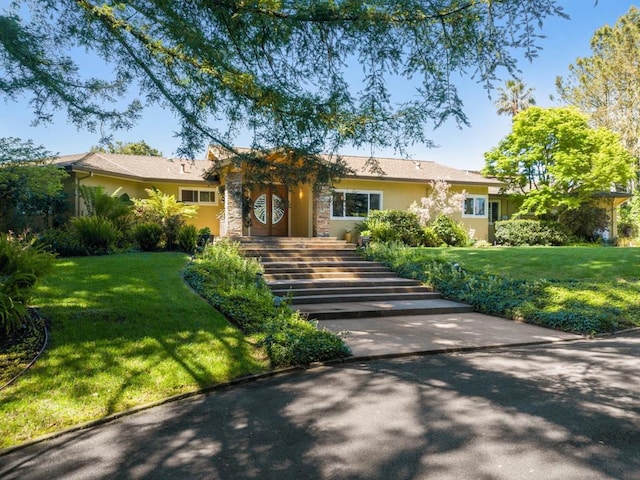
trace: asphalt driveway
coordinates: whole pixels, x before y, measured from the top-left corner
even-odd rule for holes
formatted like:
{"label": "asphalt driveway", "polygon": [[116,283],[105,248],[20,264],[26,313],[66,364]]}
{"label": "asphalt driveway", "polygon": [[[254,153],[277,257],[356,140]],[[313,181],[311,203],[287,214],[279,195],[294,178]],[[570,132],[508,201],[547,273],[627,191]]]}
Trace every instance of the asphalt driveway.
{"label": "asphalt driveway", "polygon": [[190,478],[225,479],[492,479],[581,479],[640,479],[640,331],[616,337],[544,345],[503,348],[480,352],[407,357],[393,360],[375,360],[322,367],[261,380],[172,403],[0,456],[0,479]]}

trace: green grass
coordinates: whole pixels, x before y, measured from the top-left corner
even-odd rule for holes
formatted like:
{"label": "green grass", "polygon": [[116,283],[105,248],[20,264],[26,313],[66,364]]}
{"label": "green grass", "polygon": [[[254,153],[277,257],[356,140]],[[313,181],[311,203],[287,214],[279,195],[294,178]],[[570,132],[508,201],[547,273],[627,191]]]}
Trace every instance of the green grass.
{"label": "green grass", "polygon": [[188,288],[180,276],[189,258],[183,254],[161,253],[145,253],[65,259],[57,261],[53,274],[47,276],[37,290],[36,304],[50,321],[50,343],[42,358],[13,385],[0,392],[0,447],[7,447],[67,427],[98,418],[139,405],[267,369],[269,364],[261,351],[204,300]]}
{"label": "green grass", "polygon": [[481,248],[436,248],[422,249],[426,258],[445,258],[459,264],[472,271],[481,271],[508,276],[514,279],[535,279],[595,281],[615,281],[619,279],[627,279],[640,278],[640,248],[587,247],[503,247]]}
{"label": "green grass", "polygon": [[[586,247],[503,247],[481,248],[410,248],[387,245],[372,245],[366,252],[367,256],[387,262],[405,275],[428,280],[450,298],[470,303],[479,311],[517,319],[562,330],[585,334],[603,333],[633,327],[640,327],[640,248]],[[440,268],[442,259],[449,265],[457,263],[466,273],[452,274],[450,268],[435,273],[428,270]]]}

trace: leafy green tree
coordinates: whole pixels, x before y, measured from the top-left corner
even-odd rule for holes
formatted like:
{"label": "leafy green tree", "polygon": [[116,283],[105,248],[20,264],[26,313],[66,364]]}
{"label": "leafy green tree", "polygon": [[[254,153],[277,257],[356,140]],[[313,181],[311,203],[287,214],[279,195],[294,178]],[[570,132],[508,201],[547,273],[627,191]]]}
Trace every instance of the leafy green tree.
{"label": "leafy green tree", "polygon": [[[141,102],[133,101],[125,111],[112,110],[110,100],[123,98],[132,84],[140,88],[143,97],[172,111],[179,118],[182,144],[177,154],[191,157],[207,141],[238,162],[257,164],[253,181],[295,183],[309,179],[324,183],[347,172],[344,161],[326,162],[318,153],[332,153],[346,145],[380,147],[392,146],[400,151],[414,142],[430,143],[425,134],[451,117],[463,125],[468,123],[454,78],[467,73],[489,88],[499,72],[516,73],[516,56],[523,52],[529,60],[537,56],[540,27],[549,16],[566,16],[555,0],[406,0],[398,3],[385,0],[286,0],[239,0],[172,2],[157,0],[120,2],[88,0],[14,0],[0,15],[0,91],[10,98],[30,94],[37,121],[50,121],[52,109],[65,109],[74,124],[92,129],[128,127],[140,114]],[[97,55],[114,68],[112,78],[90,78],[69,55],[80,46],[90,55]],[[251,154],[236,151],[232,146],[239,131],[252,131]],[[410,79],[415,87],[391,90],[391,82]],[[277,163],[268,153],[277,148],[285,154]]]}
{"label": "leafy green tree", "polygon": [[136,142],[126,142],[118,141],[111,143],[109,143],[105,146],[95,146],[91,148],[91,152],[100,152],[129,155],[152,156],[162,157],[163,155],[161,151],[150,146],[143,140]]}
{"label": "leafy green tree", "polygon": [[592,56],[579,58],[569,66],[569,73],[567,77],[558,77],[555,82],[561,100],[588,114],[595,125],[607,128],[619,134],[625,146],[636,158],[640,159],[640,84],[639,80],[640,62],[640,10],[633,5],[626,14],[620,17],[614,26],[607,25],[597,30],[591,40]]}
{"label": "leafy green tree", "polygon": [[498,115],[509,115],[513,117],[520,112],[536,104],[533,94],[533,88],[527,87],[521,80],[508,80],[503,88],[498,88],[498,97],[495,103]]}
{"label": "leafy green tree", "polygon": [[514,117],[511,133],[504,138],[496,148],[485,154],[484,174],[506,182],[508,189],[525,197],[519,212],[523,214],[532,211],[538,215],[546,215],[559,208],[576,208],[592,198],[595,193],[610,191],[612,184],[626,184],[633,176],[633,158],[622,145],[619,137],[608,129],[590,127],[586,116],[571,108],[549,108],[531,107]]}
{"label": "leafy green tree", "polygon": [[33,216],[49,217],[65,207],[64,195],[62,191],[62,181],[67,175],[62,169],[50,163],[54,155],[42,146],[37,146],[30,140],[25,141],[12,137],[2,137],[0,141],[0,201],[2,205],[0,212],[0,231],[15,230],[21,230],[32,225]]}

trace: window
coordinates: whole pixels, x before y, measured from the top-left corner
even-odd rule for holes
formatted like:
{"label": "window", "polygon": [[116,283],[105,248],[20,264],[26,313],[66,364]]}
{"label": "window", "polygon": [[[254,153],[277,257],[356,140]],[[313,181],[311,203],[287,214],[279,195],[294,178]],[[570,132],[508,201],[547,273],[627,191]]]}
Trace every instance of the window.
{"label": "window", "polygon": [[490,203],[489,201],[489,223],[494,223],[500,220],[500,202],[495,201],[491,201]]}
{"label": "window", "polygon": [[463,204],[463,208],[462,217],[487,217],[487,209],[486,207],[488,198],[485,196],[481,196],[467,195]]}
{"label": "window", "polygon": [[204,204],[213,205],[217,205],[217,197],[215,189],[195,189],[179,188],[180,196],[180,201],[187,203]]}
{"label": "window", "polygon": [[382,192],[376,192],[352,191],[338,190],[333,192],[332,197],[332,218],[362,218],[367,217],[370,211],[375,210],[380,210],[382,207]]}

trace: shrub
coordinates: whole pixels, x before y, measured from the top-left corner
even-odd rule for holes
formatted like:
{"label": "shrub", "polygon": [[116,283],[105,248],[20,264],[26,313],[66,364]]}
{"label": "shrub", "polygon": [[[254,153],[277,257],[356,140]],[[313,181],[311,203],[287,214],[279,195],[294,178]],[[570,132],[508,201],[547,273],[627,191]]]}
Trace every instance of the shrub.
{"label": "shrub", "polygon": [[407,245],[414,246],[421,244],[423,236],[422,228],[419,221],[417,214],[413,212],[398,210],[382,210],[378,211],[372,211],[369,215],[358,227],[360,231],[366,230],[370,232],[370,237],[371,241],[386,242],[399,241]]}
{"label": "shrub", "polygon": [[153,222],[143,222],[135,226],[133,235],[135,240],[142,251],[154,251],[158,249],[162,239],[163,231],[162,227],[158,224]]}
{"label": "shrub", "polygon": [[640,229],[640,193],[637,189],[633,195],[633,197],[618,208],[618,233],[619,237],[634,237],[638,236]]}
{"label": "shrub", "polygon": [[510,220],[506,221],[500,221],[495,223],[495,235],[496,243],[500,245],[515,246],[550,245],[560,246],[568,244],[571,240],[570,236],[560,224],[551,222],[545,222],[534,220]]}
{"label": "shrub", "polygon": [[239,255],[237,243],[223,241],[212,245],[207,245],[202,255],[198,256],[185,270],[184,277],[189,284],[232,322],[246,333],[255,335],[265,349],[273,366],[280,366],[341,358],[350,355],[350,351],[338,336],[331,332],[317,329],[315,325],[301,318],[299,313],[291,311],[285,303],[276,307],[273,296],[265,283],[260,280],[261,266],[256,260],[243,258]]}
{"label": "shrub", "polygon": [[262,342],[273,364],[278,366],[308,364],[314,362],[350,356],[351,352],[338,335],[326,330],[319,330],[316,323],[311,323],[301,316],[299,312],[293,312],[281,309],[276,316],[271,318],[265,327],[265,334]]}
{"label": "shrub", "polygon": [[424,227],[422,230],[422,239],[421,244],[427,247],[434,247],[441,246],[442,242],[435,231],[432,227]]}
{"label": "shrub", "polygon": [[134,199],[134,214],[141,222],[154,222],[162,227],[166,244],[166,248],[170,250],[176,245],[178,233],[180,229],[184,224],[186,219],[195,217],[199,207],[196,205],[189,205],[182,202],[178,201],[174,195],[163,194],[162,192],[156,189],[145,189],[149,198],[143,199]]}
{"label": "shrub", "polygon": [[178,231],[177,238],[177,242],[179,247],[181,251],[188,253],[194,253],[197,245],[198,239],[198,229],[193,225],[189,224],[187,225],[183,225]]}
{"label": "shrub", "polygon": [[79,243],[84,250],[90,255],[101,255],[111,253],[115,251],[117,241],[121,238],[122,234],[114,225],[111,221],[103,217],[91,216],[84,216],[71,219],[71,232],[76,235]]}
{"label": "shrub", "polygon": [[80,243],[77,235],[69,230],[68,228],[60,228],[45,230],[38,238],[36,243],[45,250],[63,257],[78,256],[87,255],[87,251]]}
{"label": "shrub", "polygon": [[567,209],[560,213],[558,221],[562,225],[578,239],[590,242],[597,241],[600,237],[600,233],[606,230],[609,226],[609,217],[605,209],[598,207],[593,202],[587,202],[574,209]]}
{"label": "shrub", "polygon": [[54,257],[41,248],[29,243],[25,243],[10,237],[1,236],[0,241],[0,329],[9,334],[15,331],[23,325],[27,318],[27,309],[28,303],[31,298],[33,289],[38,279],[51,270],[53,263]]}
{"label": "shrub", "polygon": [[469,245],[469,237],[464,227],[459,223],[445,215],[440,215],[434,220],[430,226],[440,241],[440,243],[444,243],[450,246],[455,246],[460,247]]}

